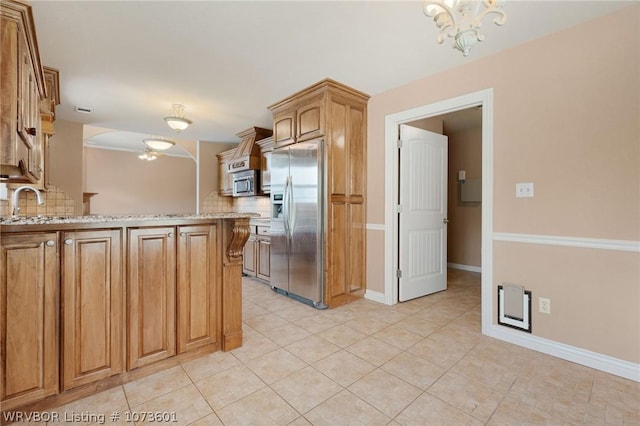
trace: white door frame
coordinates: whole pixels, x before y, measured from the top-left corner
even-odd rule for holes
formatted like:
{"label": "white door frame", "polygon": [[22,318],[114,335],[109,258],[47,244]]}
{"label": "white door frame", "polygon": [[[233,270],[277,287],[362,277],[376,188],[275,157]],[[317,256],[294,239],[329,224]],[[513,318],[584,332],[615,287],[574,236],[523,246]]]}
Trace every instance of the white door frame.
{"label": "white door frame", "polygon": [[489,334],[492,323],[493,302],[492,287],[492,266],[493,262],[492,241],[493,209],[493,88],[480,91],[385,116],[385,249],[385,304],[392,305],[398,303],[398,293],[396,272],[398,268],[398,215],[396,211],[398,196],[399,174],[399,162],[397,150],[398,128],[400,124],[482,105],[482,231],[481,266],[482,270],[481,285],[481,304],[482,330],[483,334]]}

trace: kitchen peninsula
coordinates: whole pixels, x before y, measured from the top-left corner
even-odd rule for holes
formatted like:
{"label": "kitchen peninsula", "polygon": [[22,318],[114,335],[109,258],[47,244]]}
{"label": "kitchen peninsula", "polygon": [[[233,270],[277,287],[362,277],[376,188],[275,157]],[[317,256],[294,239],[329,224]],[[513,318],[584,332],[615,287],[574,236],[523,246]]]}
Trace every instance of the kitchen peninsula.
{"label": "kitchen peninsula", "polygon": [[19,409],[40,410],[59,405],[175,365],[182,361],[213,351],[234,349],[242,345],[242,252],[249,235],[249,219],[259,215],[251,213],[213,213],[202,215],[44,217],[10,219],[0,219],[2,263],[0,270],[0,304],[4,312],[0,317],[0,337],[2,360],[0,379],[0,403],[3,411]]}

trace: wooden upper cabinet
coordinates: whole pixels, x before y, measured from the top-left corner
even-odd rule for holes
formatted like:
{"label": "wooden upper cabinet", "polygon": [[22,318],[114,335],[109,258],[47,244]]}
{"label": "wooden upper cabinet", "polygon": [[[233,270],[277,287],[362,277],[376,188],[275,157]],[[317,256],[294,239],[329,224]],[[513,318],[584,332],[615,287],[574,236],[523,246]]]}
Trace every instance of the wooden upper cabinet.
{"label": "wooden upper cabinet", "polygon": [[274,137],[272,136],[255,142],[260,147],[261,153],[261,180],[260,178],[261,191],[265,194],[270,194],[271,182],[271,157],[274,147]]}
{"label": "wooden upper cabinet", "polygon": [[129,320],[128,339],[128,368],[132,369],[176,355],[176,326],[175,322],[176,306],[175,300],[176,288],[176,240],[174,227],[152,227],[152,228],[128,229],[128,257],[127,261],[128,281],[128,316]]}
{"label": "wooden upper cabinet", "polygon": [[274,144],[276,148],[292,144],[296,142],[295,138],[296,132],[296,119],[295,110],[288,110],[274,114]]}
{"label": "wooden upper cabinet", "polygon": [[322,101],[321,100],[313,102],[307,103],[300,106],[297,110],[296,142],[300,142],[318,137],[324,135],[324,110]]}
{"label": "wooden upper cabinet", "polygon": [[12,0],[0,1],[0,44],[1,50],[0,73],[1,115],[0,138],[0,175],[8,176],[8,182],[21,182],[36,183],[41,177],[43,170],[43,142],[40,113],[40,101],[46,97],[46,88],[42,66],[40,60],[34,22],[30,6],[26,3]]}
{"label": "wooden upper cabinet", "polygon": [[100,380],[124,371],[124,332],[125,322],[121,230],[83,230],[62,233],[62,278],[61,283],[63,296],[62,323],[63,336],[62,343],[62,384],[64,390]]}
{"label": "wooden upper cabinet", "polygon": [[237,148],[234,148],[217,154],[218,164],[218,192],[219,196],[233,196],[233,187],[232,174],[227,172],[227,162],[234,154]]}
{"label": "wooden upper cabinet", "polygon": [[54,394],[58,392],[58,345],[59,275],[58,242],[57,232],[50,233],[4,234],[1,241],[0,290],[0,304],[2,311],[0,318],[0,404],[3,410],[11,410]]}
{"label": "wooden upper cabinet", "polygon": [[194,225],[178,227],[177,291],[177,353],[182,353],[203,346],[220,343],[218,338],[221,334],[221,308],[220,304],[221,292],[220,278],[218,274],[219,266],[216,255],[222,248],[220,244],[220,231],[216,225]]}

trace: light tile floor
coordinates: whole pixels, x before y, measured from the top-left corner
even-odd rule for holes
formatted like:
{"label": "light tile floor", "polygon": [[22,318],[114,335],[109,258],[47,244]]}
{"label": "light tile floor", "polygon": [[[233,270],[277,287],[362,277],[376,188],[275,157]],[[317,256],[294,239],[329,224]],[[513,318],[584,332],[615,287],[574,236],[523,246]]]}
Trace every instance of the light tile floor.
{"label": "light tile floor", "polygon": [[245,277],[243,287],[244,342],[242,347],[228,353],[218,352],[59,408],[59,413],[105,413],[105,423],[111,423],[113,413],[118,413],[120,424],[142,412],[174,412],[176,424],[225,425],[450,425],[588,424],[640,425],[640,384],[483,336],[480,332],[480,276],[474,273],[450,270],[448,291],[389,307],[363,299],[336,309],[320,311],[275,293],[265,284]]}

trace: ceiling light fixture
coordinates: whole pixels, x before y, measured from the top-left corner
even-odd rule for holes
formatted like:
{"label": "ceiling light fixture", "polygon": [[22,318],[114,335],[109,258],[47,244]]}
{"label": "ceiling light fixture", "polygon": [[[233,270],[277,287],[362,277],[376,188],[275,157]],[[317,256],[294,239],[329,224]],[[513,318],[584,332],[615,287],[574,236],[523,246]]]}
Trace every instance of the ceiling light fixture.
{"label": "ceiling light fixture", "polygon": [[496,25],[505,25],[507,17],[502,8],[505,0],[426,0],[424,4],[424,13],[433,19],[440,32],[437,38],[438,43],[442,44],[446,37],[454,37],[454,47],[462,52],[464,56],[468,56],[471,48],[479,42],[484,40],[484,36],[479,31],[482,19],[488,14],[498,14],[493,21]]}
{"label": "ceiling light fixture", "polygon": [[153,137],[142,140],[151,150],[156,151],[165,150],[170,148],[174,146],[175,142],[165,138],[156,137]]}
{"label": "ceiling light fixture", "polygon": [[155,152],[149,149],[144,149],[146,150],[139,155],[138,154],[138,158],[142,160],[151,161],[156,160],[158,157],[158,153]]}
{"label": "ceiling light fixture", "polygon": [[185,107],[180,104],[173,104],[173,115],[163,118],[170,127],[177,132],[184,130],[192,123],[192,121],[184,117],[184,111]]}

